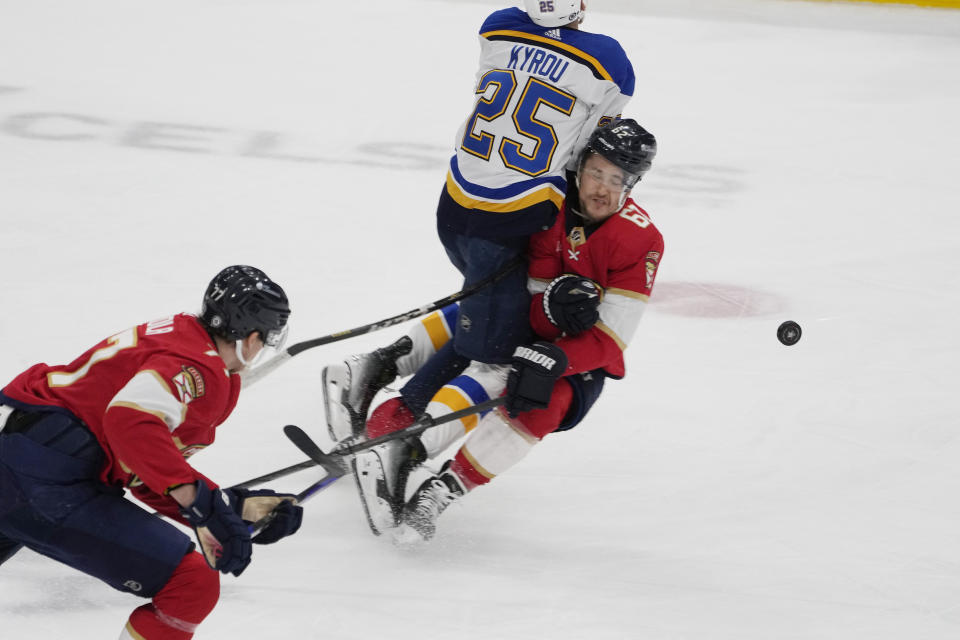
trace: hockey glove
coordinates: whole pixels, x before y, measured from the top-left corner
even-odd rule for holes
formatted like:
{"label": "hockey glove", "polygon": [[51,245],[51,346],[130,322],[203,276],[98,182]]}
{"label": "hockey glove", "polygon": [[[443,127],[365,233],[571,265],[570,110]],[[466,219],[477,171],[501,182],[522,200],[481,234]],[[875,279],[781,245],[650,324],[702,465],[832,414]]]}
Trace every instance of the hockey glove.
{"label": "hockey glove", "polygon": [[303,508],[294,504],[295,496],[291,494],[280,494],[268,489],[252,490],[237,488],[224,490],[234,496],[236,503],[236,507],[242,518],[248,525],[254,523],[269,515],[273,517],[261,531],[251,539],[254,544],[270,544],[296,532],[301,527]]}
{"label": "hockey glove", "polygon": [[180,512],[193,528],[205,559],[210,567],[219,571],[239,576],[250,562],[252,550],[249,530],[234,505],[235,499],[228,490],[211,489],[202,481],[198,481],[196,485],[197,493],[195,501],[188,507],[181,508]]}
{"label": "hockey glove", "polygon": [[554,384],[563,374],[567,368],[568,360],[563,350],[553,344],[541,341],[529,346],[519,346],[513,356],[511,368],[508,374],[505,407],[510,417],[515,417],[519,413],[548,407]]}
{"label": "hockey glove", "polygon": [[548,285],[542,300],[545,313],[550,322],[568,335],[576,335],[591,328],[599,319],[598,307],[601,301],[601,290],[593,281],[579,275],[565,274],[556,278]]}

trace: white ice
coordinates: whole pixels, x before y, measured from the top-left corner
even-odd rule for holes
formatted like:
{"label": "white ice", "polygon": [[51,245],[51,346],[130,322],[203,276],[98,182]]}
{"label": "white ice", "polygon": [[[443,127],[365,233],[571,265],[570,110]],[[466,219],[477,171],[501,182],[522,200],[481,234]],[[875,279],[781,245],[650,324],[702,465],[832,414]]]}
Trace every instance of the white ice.
{"label": "white ice", "polygon": [[[628,378],[610,385],[586,423],[572,432],[550,437],[521,464],[444,515],[436,541],[418,552],[404,552],[369,534],[350,482],[340,482],[308,503],[303,531],[279,545],[255,548],[254,563],[240,579],[224,578],[221,601],[197,638],[672,640],[945,640],[960,637],[960,330],[960,116],[960,11],[778,0],[592,0],[586,28],[617,36],[635,63],[639,85],[628,112],[658,136],[661,154],[635,194],[665,235],[666,250],[652,304],[628,353]],[[287,287],[294,308],[291,341],[304,340],[397,314],[457,290],[460,281],[434,234],[434,209],[454,131],[471,107],[479,23],[499,3],[446,1],[169,0],[165,2],[5,0],[0,4],[0,269],[0,379],[5,381],[35,362],[63,363],[118,329],[180,310],[196,310],[206,281],[227,263],[255,263]],[[281,434],[282,424],[298,423],[326,446],[318,381],[322,365],[394,339],[399,328],[304,353],[246,393],[213,447],[192,459],[199,469],[227,485],[303,459]],[[138,600],[25,550],[0,569],[0,638],[114,639]],[[776,327],[787,318],[801,322],[804,338],[793,348],[776,342]],[[308,470],[274,486],[298,491],[320,475]]]}

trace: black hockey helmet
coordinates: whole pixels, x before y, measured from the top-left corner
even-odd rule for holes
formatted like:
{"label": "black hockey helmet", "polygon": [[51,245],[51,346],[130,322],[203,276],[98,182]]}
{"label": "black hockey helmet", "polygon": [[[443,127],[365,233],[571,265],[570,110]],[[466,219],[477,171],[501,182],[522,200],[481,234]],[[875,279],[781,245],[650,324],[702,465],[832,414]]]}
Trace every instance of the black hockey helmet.
{"label": "black hockey helmet", "polygon": [[650,168],[657,151],[657,143],[655,137],[632,119],[623,119],[614,121],[599,127],[592,133],[584,149],[580,162],[581,170],[590,153],[598,154],[608,160],[628,174],[628,184],[624,184],[627,189],[632,188]]}
{"label": "black hockey helmet", "polygon": [[212,334],[231,340],[242,340],[254,332],[258,332],[265,345],[279,348],[285,336],[290,309],[286,293],[262,271],[253,267],[244,265],[234,265],[226,268],[217,274],[209,284],[204,295],[200,319]]}

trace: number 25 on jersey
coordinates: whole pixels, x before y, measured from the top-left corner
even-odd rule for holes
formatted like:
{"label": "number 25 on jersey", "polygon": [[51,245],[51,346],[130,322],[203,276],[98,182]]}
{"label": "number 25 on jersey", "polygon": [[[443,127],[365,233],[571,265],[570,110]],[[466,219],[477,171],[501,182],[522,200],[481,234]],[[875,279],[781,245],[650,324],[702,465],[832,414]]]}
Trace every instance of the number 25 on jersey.
{"label": "number 25 on jersey", "polygon": [[[539,107],[548,107],[569,116],[576,102],[576,97],[536,78],[530,77],[523,89],[516,106],[510,114],[516,133],[536,142],[530,154],[523,152],[524,139],[518,140],[503,134],[497,152],[505,166],[520,173],[533,177],[546,173],[550,168],[558,142],[555,129],[548,123],[537,118]],[[472,155],[490,161],[497,136],[481,127],[478,133],[473,132],[480,120],[492,123],[505,115],[518,84],[514,71],[498,69],[483,74],[475,93],[481,96],[472,115],[468,121],[461,148]],[[484,97],[492,86],[494,90],[489,97]],[[503,128],[499,122],[497,127],[488,127],[495,130]]]}

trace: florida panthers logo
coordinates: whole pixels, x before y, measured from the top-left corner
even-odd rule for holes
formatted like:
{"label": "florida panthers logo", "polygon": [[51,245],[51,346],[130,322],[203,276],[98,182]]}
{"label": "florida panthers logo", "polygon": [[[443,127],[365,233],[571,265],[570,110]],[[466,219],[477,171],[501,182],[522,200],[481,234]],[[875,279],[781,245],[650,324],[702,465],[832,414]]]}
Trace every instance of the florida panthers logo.
{"label": "florida panthers logo", "polygon": [[199,371],[194,366],[183,366],[178,374],[173,377],[173,382],[180,400],[184,404],[188,404],[193,400],[205,395],[205,382]]}
{"label": "florida panthers logo", "polygon": [[659,252],[651,251],[645,256],[646,278],[646,285],[649,290],[653,285],[661,255]]}

